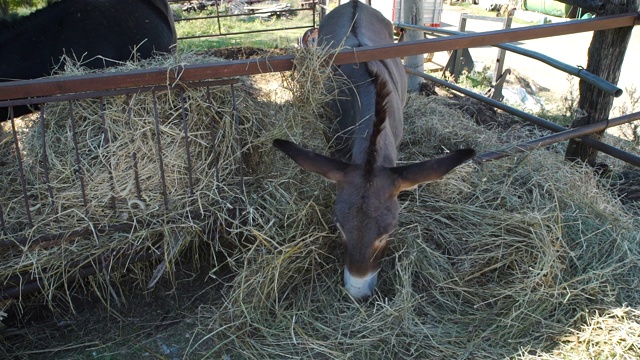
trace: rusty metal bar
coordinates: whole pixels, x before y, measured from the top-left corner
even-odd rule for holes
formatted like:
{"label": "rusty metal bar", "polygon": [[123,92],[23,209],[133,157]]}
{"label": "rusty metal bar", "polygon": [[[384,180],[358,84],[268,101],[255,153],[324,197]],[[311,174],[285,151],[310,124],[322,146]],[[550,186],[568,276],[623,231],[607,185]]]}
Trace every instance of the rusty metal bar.
{"label": "rusty metal bar", "polygon": [[317,27],[316,18],[316,10],[317,0],[312,0],[311,8],[312,12],[312,17],[313,21],[312,22],[312,26],[313,28]]}
{"label": "rusty metal bar", "polygon": [[[105,110],[105,105],[104,98],[100,96],[99,103],[99,108],[101,121],[101,125],[103,133],[103,145],[105,149],[109,149],[110,143],[110,137],[109,132],[106,125]],[[117,210],[116,195],[116,182],[114,173],[112,167],[110,163],[106,163],[107,168],[111,182],[111,193],[110,200],[112,208],[115,212]]]}
{"label": "rusty metal bar", "polygon": [[76,119],[73,110],[73,102],[69,99],[69,119],[71,123],[72,133],[72,139],[74,146],[75,157],[76,173],[79,182],[82,195],[84,211],[85,215],[88,215],[88,204],[85,185],[84,184],[84,177],[81,160],[79,152],[79,145],[77,137]]}
{"label": "rusty metal bar", "polygon": [[55,201],[53,193],[53,190],[51,186],[49,170],[49,163],[47,150],[46,139],[45,115],[45,107],[43,106],[40,111],[39,121],[40,133],[41,137],[42,157],[42,163],[44,175],[44,181],[46,185],[51,207],[55,209]]}
{"label": "rusty metal bar", "polygon": [[[64,93],[60,95],[55,95],[44,97],[16,99],[12,100],[0,101],[0,107],[6,107],[18,105],[31,105],[52,102],[104,97],[135,94],[154,91],[158,92],[171,90],[172,86],[165,84],[154,86],[121,88],[110,90],[92,91],[77,93]],[[186,83],[180,83],[179,87],[196,88],[207,86],[220,86],[239,83],[238,78],[231,78],[225,79],[197,81]]]}
{"label": "rusty metal bar", "polygon": [[[218,29],[218,33],[222,33],[221,26],[220,18],[218,16],[216,23],[217,21]],[[219,2],[216,2],[216,15],[219,15],[220,13],[219,4],[220,6]]]}
{"label": "rusty metal bar", "polygon": [[232,100],[232,107],[233,117],[236,133],[236,138],[238,149],[238,153],[240,165],[239,167],[240,185],[240,189],[244,192],[245,188],[244,181],[244,174],[243,170],[244,168],[242,152],[242,140],[240,123],[240,119],[237,113],[237,100],[235,92],[235,88],[233,84],[230,85],[231,90]]}
{"label": "rusty metal bar", "polygon": [[[262,30],[258,30],[238,32],[233,32],[223,33],[221,27],[220,19],[229,18],[246,17],[256,15],[265,15],[272,14],[274,11],[257,11],[252,13],[236,14],[225,14],[221,15],[219,9],[219,5],[216,3],[216,15],[191,17],[183,18],[173,20],[176,22],[184,22],[215,19],[217,23],[218,30],[218,34],[211,34],[180,37],[177,40],[185,40],[192,39],[239,35],[255,33],[270,32],[284,30],[304,29],[308,29],[309,26],[284,27],[278,28],[273,28]],[[281,13],[292,13],[313,11],[313,21],[311,26],[315,28],[315,9],[313,8],[295,8],[279,10],[277,11]]]}
{"label": "rusty metal bar", "polygon": [[[187,82],[211,79],[292,70],[294,55],[286,55],[267,58],[227,61],[170,68],[158,68],[134,70],[124,73],[104,73],[75,76],[29,80],[0,83],[0,99],[4,100],[56,95],[81,92],[164,85],[178,81]],[[421,54],[440,51],[481,46],[590,31],[632,26],[637,22],[638,14],[632,13],[559,23],[480,33],[466,34],[453,37],[408,41],[403,43],[344,50],[337,54],[333,60],[336,65],[355,62],[361,62]]]}
{"label": "rusty metal bar", "polygon": [[189,195],[192,196],[194,195],[194,188],[192,172],[193,167],[191,158],[190,145],[189,133],[188,129],[187,116],[185,96],[184,91],[180,91],[180,98],[181,108],[182,122],[184,135],[185,149],[187,164],[187,170],[189,190]]}
{"label": "rusty metal bar", "polygon": [[[135,187],[137,199],[140,201],[143,201],[142,195],[142,191],[140,183],[139,170],[139,165],[136,150],[131,153],[132,160],[132,164],[134,180]],[[132,104],[134,100],[132,95],[127,93],[127,116],[131,130],[134,128],[133,123],[132,116],[133,118],[133,113]]]}
{"label": "rusty metal bar", "polygon": [[[216,15],[193,17],[177,19],[174,19],[175,22],[190,21],[204,20],[209,19],[224,18],[241,17],[245,17],[255,15],[264,15],[271,14],[275,11],[257,11],[255,12],[239,14],[232,14]],[[289,9],[278,10],[277,12],[288,13],[303,11],[312,11],[308,8],[291,8]]]}
{"label": "rusty metal bar", "polygon": [[[600,89],[610,95],[617,97],[623,95],[623,90],[611,83],[589,72],[585,69],[573,66],[559,61],[541,53],[521,48],[517,46],[509,44],[494,44],[493,46],[537,60],[564,72],[577,77]],[[464,32],[431,27],[420,26],[401,23],[395,23],[399,26],[419,30],[452,35],[457,36],[465,33]]]}
{"label": "rusty metal bar", "polygon": [[[527,113],[497,101],[443,80],[420,72],[405,68],[405,71],[414,75],[419,76],[472,98],[481,101],[539,126],[555,132],[561,132],[566,130],[566,128],[544,119]],[[589,137],[585,136],[578,139],[593,148],[614,157],[636,166],[640,167],[640,156],[627,152]]]}
{"label": "rusty metal bar", "polygon": [[163,197],[165,209],[168,210],[169,208],[168,196],[164,168],[163,160],[161,134],[160,130],[159,117],[157,96],[155,92],[153,92],[153,97],[154,119],[155,126],[157,147],[158,157],[158,163],[160,175],[161,183],[161,190]]}
{"label": "rusty metal bar", "polygon": [[637,112],[619,117],[596,123],[586,125],[576,128],[560,132],[522,143],[510,145],[500,150],[492,151],[481,154],[475,157],[473,161],[478,164],[499,159],[519,153],[526,152],[544,146],[550,145],[559,142],[579,137],[604,130],[610,127],[614,127],[640,119],[640,112]]}
{"label": "rusty metal bar", "polygon": [[186,40],[202,38],[208,38],[224,36],[228,36],[249,34],[262,33],[267,32],[271,32],[283,30],[309,29],[309,26],[296,26],[294,27],[286,27],[257,30],[246,31],[236,32],[223,33],[219,34],[199,35],[186,36],[178,38],[178,40]]}
{"label": "rusty metal bar", "polygon": [[32,219],[28,193],[21,152],[20,149],[20,145],[15,124],[15,119],[13,113],[13,109],[11,106],[9,109],[9,115],[12,127],[13,139],[16,152],[16,159],[17,159],[19,175],[21,183],[23,197],[25,205],[25,210],[28,222],[31,228],[33,227],[33,223]]}
{"label": "rusty metal bar", "polygon": [[[215,116],[212,114],[209,119],[210,120],[211,130],[210,134],[211,136],[211,146],[214,151],[214,168],[216,180],[216,191],[221,181],[219,171],[219,167],[220,157],[215,153],[216,137],[216,130],[215,132],[216,125],[215,120]],[[212,99],[211,94],[210,87],[207,87],[206,92],[206,103],[214,108]]]}

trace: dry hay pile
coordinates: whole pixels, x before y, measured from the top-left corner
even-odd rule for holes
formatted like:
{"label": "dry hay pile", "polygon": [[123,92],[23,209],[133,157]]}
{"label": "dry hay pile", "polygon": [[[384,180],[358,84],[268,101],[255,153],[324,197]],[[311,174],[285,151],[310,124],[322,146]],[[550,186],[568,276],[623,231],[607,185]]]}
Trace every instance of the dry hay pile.
{"label": "dry hay pile", "polygon": [[[61,291],[72,293],[77,275],[96,267],[101,274],[90,281],[96,293],[107,295],[112,284],[118,282],[121,270],[141,260],[155,259],[159,264],[152,276],[142,267],[131,266],[127,269],[150,286],[162,275],[170,275],[173,264],[185,249],[195,249],[207,239],[209,230],[228,222],[229,217],[237,218],[238,208],[244,208],[241,190],[242,138],[252,138],[252,128],[242,125],[239,119],[253,119],[259,114],[246,90],[239,91],[236,117],[230,86],[156,92],[144,92],[123,96],[48,104],[45,109],[46,121],[43,128],[38,114],[18,122],[18,135],[29,205],[27,214],[12,136],[3,136],[0,148],[5,163],[0,168],[0,199],[6,232],[0,233],[0,241],[7,243],[0,254],[0,281],[6,289],[37,279],[47,299],[52,299]],[[125,66],[110,71],[173,65],[179,67],[187,56],[190,63],[210,60],[183,53],[180,59],[165,57]],[[63,241],[53,240],[39,241],[37,237],[48,234],[68,234],[84,230],[86,235]],[[68,74],[82,73],[83,69],[68,67]],[[6,122],[4,131],[10,135],[10,122]]]}
{"label": "dry hay pile", "polygon": [[[146,108],[138,125],[126,117],[112,122],[114,138],[105,148],[98,122],[83,121],[86,128],[83,172],[87,180],[104,177],[100,186],[91,184],[89,216],[76,209],[80,200],[57,200],[58,206],[80,226],[109,216],[153,224],[145,229],[107,238],[89,238],[59,247],[65,255],[76,247],[85,255],[108,242],[114,247],[149,246],[169,260],[187,242],[203,242],[203,223],[186,217],[187,209],[197,209],[219,231],[210,246],[220,246],[235,276],[215,297],[219,300],[200,308],[197,327],[184,355],[191,358],[386,358],[585,358],[632,358],[640,356],[640,221],[594,178],[589,170],[567,165],[559,154],[542,150],[480,166],[464,165],[442,180],[401,195],[401,221],[380,273],[377,295],[366,301],[353,301],[342,287],[342,249],[332,222],[333,185],[318,176],[304,172],[270,146],[272,138],[286,137],[322,152],[327,152],[317,111],[323,99],[318,90],[327,73],[316,56],[303,49],[288,85],[293,89],[291,101],[280,103],[260,101],[251,93],[239,92],[241,121],[239,128],[232,123],[227,90],[220,89],[213,106],[196,93],[188,93],[196,191],[190,196],[185,178],[184,138],[172,99],[161,100],[162,139],[167,157],[170,210],[165,210],[158,184],[154,129]],[[400,154],[401,161],[416,161],[458,148],[473,147],[479,152],[503,147],[498,134],[476,124],[442,98],[411,96],[405,111],[406,131]],[[140,172],[148,165],[143,210],[130,187],[133,148],[138,153]],[[217,120],[216,140],[212,145],[210,129],[198,123],[214,114]],[[68,144],[59,160],[71,174],[74,165]],[[45,187],[33,177],[32,192],[47,200]],[[116,214],[108,211],[109,196],[115,193],[121,204]],[[23,248],[23,258],[51,250]],[[116,99],[117,116],[127,104]],[[33,271],[45,267],[33,261]],[[109,178],[109,170],[117,175],[115,182]],[[239,187],[241,166],[244,188]],[[139,94],[135,101],[148,104]],[[241,132],[241,144],[234,135]]]}
{"label": "dry hay pile", "polygon": [[[341,286],[342,252],[332,218],[333,186],[318,176],[305,173],[284,156],[265,147],[260,179],[246,199],[256,213],[250,245],[233,263],[238,276],[220,295],[225,301],[202,308],[199,317],[201,327],[190,346],[190,355],[253,358],[437,358],[572,357],[632,358],[640,356],[640,290],[640,221],[586,169],[567,165],[558,153],[542,150],[476,167],[468,164],[441,180],[402,196],[401,221],[381,273],[377,295],[364,303],[352,300]],[[472,146],[481,152],[503,147],[498,134],[478,125],[441,98],[411,97],[405,110],[406,130],[400,157],[402,161],[416,161],[454,149]],[[290,124],[290,138],[321,151],[326,151],[318,126],[301,103],[292,102],[296,116]],[[295,98],[308,99],[318,93],[315,81],[312,86],[300,86]],[[312,77],[301,69],[293,76],[302,84]],[[612,333],[611,341],[601,340]]]}
{"label": "dry hay pile", "polygon": [[[335,228],[331,225],[332,187],[319,177],[300,172],[291,175],[292,164],[278,153],[268,152],[265,159],[271,172],[247,201],[260,207],[263,224],[255,229],[253,245],[235,263],[238,276],[222,295],[226,301],[203,309],[200,315],[203,337],[195,339],[191,349],[196,355],[235,355],[244,358],[452,358],[555,357],[584,358],[585,354],[599,354],[606,358],[640,356],[639,279],[639,221],[600,185],[589,170],[568,166],[559,154],[541,151],[476,167],[469,164],[437,182],[401,196],[402,204],[400,223],[382,270],[377,295],[364,303],[352,300],[341,286],[342,255]],[[448,105],[445,99],[412,96],[406,108],[406,133],[399,157],[404,161],[417,161],[453,149],[471,146],[481,152],[501,147],[496,134],[479,126]],[[585,322],[598,323],[605,317],[614,329],[601,329],[599,334],[615,333],[615,341],[592,342],[590,335],[574,335]],[[309,130],[292,138],[308,145],[314,133]],[[568,348],[555,354],[545,354],[560,341]],[[320,151],[325,147],[320,141],[314,147]],[[592,317],[597,310],[602,318]],[[585,333],[595,333],[590,327]]]}

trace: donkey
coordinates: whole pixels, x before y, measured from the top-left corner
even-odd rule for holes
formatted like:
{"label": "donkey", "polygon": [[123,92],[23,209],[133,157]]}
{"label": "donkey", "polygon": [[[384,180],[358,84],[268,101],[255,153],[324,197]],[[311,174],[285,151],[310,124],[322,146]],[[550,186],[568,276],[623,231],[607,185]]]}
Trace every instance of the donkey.
{"label": "donkey", "polygon": [[[336,75],[342,77],[350,84],[339,91],[337,98],[326,104],[331,122],[328,126],[328,135],[333,138],[332,145],[335,157],[329,157],[312,152],[286,140],[276,139],[272,144],[306,170],[323,176],[338,185],[334,208],[335,223],[341,234],[345,251],[344,286],[354,298],[363,298],[371,296],[376,285],[381,259],[388,244],[389,236],[397,226],[399,211],[398,194],[419,184],[440,178],[473,156],[475,151],[470,149],[459,150],[439,158],[403,166],[396,166],[398,146],[402,138],[403,118],[402,112],[407,98],[407,78],[399,58],[336,66]],[[333,9],[319,25],[318,45],[337,49],[343,46],[352,47],[379,45],[393,42],[392,24],[378,11],[358,1],[354,0]]]}
{"label": "donkey", "polygon": [[[170,53],[176,45],[176,33],[173,16],[167,0],[133,0],[124,2],[119,0],[88,1],[84,0],[64,0],[52,4],[29,15],[12,21],[0,20],[0,82],[18,80],[29,80],[51,75],[61,61],[63,54],[82,61],[83,66],[93,69],[99,69],[115,65],[133,58],[144,59],[152,57],[156,53]],[[15,106],[12,115],[19,116],[33,112],[28,106]],[[4,107],[0,109],[0,122],[9,119],[8,108]]]}

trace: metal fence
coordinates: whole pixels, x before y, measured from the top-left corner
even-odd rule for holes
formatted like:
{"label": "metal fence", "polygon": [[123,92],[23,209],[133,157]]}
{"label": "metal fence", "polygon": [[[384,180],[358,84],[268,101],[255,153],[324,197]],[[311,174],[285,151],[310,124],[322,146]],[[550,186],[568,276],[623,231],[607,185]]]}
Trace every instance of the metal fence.
{"label": "metal fence", "polygon": [[[184,36],[178,36],[178,40],[200,39],[205,38],[212,38],[224,36],[233,36],[267,32],[271,32],[301,29],[305,29],[316,27],[317,19],[316,8],[317,4],[316,0],[306,1],[301,2],[304,6],[297,8],[292,8],[289,6],[280,6],[270,3],[266,5],[262,2],[244,0],[214,1],[185,1],[175,0],[169,2],[177,5],[182,4],[182,8],[187,8],[193,7],[194,11],[186,12],[196,16],[187,16],[176,18],[174,22],[189,22],[207,20],[214,22],[217,32],[213,33]],[[297,26],[286,26],[278,27],[268,26],[266,22],[263,29],[255,29],[248,31],[235,31],[237,32],[224,31],[221,21],[225,19],[235,19],[239,20],[251,16],[265,19],[276,17],[289,17],[306,12],[312,13],[311,23]],[[215,14],[202,16],[197,13],[207,9],[214,9]],[[193,3],[199,4],[195,7]]]}
{"label": "metal fence", "polygon": [[[136,94],[143,92],[152,93],[154,97],[165,91],[178,93],[189,86],[207,89],[220,86],[233,88],[239,76],[292,70],[293,56],[287,55],[269,58],[215,62],[209,64],[180,66],[173,68],[156,68],[117,72],[0,83],[0,107],[68,102],[72,105],[77,99],[95,99],[99,105],[108,97]],[[446,38],[419,40],[392,45],[352,49],[339,53],[334,59],[335,64],[359,62],[470,47],[504,43],[536,38],[635,25],[637,18],[636,13],[571,22],[477,34],[467,34]],[[93,234],[101,236],[107,233],[127,233],[140,226],[154,226],[158,224],[140,224],[130,221],[101,225],[88,225],[79,229],[59,229],[55,231],[36,227],[31,217],[32,208],[30,190],[25,179],[24,156],[18,140],[18,132],[15,121],[11,119],[10,141],[14,148],[14,158],[3,161],[15,161],[18,165],[17,181],[10,185],[17,189],[17,197],[0,202],[0,248],[5,253],[40,245],[55,246],[71,239]],[[0,288],[0,299],[17,297],[44,288],[38,277],[28,271],[4,280]],[[72,276],[85,277],[107,268],[115,267],[129,262],[153,258],[153,254],[142,252],[126,259],[106,259],[97,263],[81,264]],[[44,149],[40,157],[44,173],[38,174],[42,179],[47,209],[37,210],[59,213],[60,205],[56,191],[49,186],[50,180],[47,171],[47,153]],[[192,167],[189,146],[190,133],[186,125],[189,111],[181,97],[179,109],[183,133],[186,168],[189,173]],[[482,154],[478,157],[480,163],[531,148],[532,144],[517,145],[496,153]],[[8,204],[23,206],[24,217],[17,226],[3,216]],[[164,190],[165,176],[160,165],[158,169],[158,187],[155,191],[166,207],[171,196]],[[75,169],[68,169],[75,172],[75,184],[80,190],[84,198],[90,195],[83,182],[83,173]],[[640,165],[640,157],[616,149],[612,154],[636,165]],[[47,105],[44,105],[44,115],[41,111],[39,122],[41,141],[45,141]],[[584,141],[600,150],[607,151],[611,146],[583,136]],[[586,128],[566,135],[562,138],[581,137],[593,130]],[[162,165],[162,143],[157,141],[150,145],[157,147],[158,161]],[[75,129],[77,123],[72,110],[68,116],[68,125]],[[136,154],[129,154],[136,183]],[[159,120],[156,107],[150,126],[157,127]],[[106,207],[117,210],[120,205],[112,200]],[[80,147],[83,139],[73,138],[74,148]],[[625,122],[640,117],[637,113],[623,118]],[[193,216],[208,216],[193,208]],[[135,187],[136,196],[142,197],[142,189]],[[104,116],[104,107],[98,106],[99,116]],[[551,131],[563,131],[556,125],[551,125]],[[528,115],[524,119],[542,125]],[[549,139],[537,139],[543,143],[548,143]],[[76,165],[83,160],[75,156]],[[186,185],[187,191],[192,185],[190,180]],[[235,98],[232,112],[236,114]],[[502,104],[503,109],[509,108]]]}

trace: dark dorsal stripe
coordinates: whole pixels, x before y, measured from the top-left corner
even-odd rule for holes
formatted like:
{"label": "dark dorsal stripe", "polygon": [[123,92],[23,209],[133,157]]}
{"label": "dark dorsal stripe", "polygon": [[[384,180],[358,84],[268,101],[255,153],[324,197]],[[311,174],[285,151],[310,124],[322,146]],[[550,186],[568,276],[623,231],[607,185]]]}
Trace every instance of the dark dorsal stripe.
{"label": "dark dorsal stripe", "polygon": [[375,109],[374,114],[375,118],[373,124],[367,152],[367,158],[364,170],[366,176],[371,176],[378,160],[378,147],[377,145],[379,136],[384,128],[387,117],[388,110],[387,107],[387,99],[391,93],[388,84],[381,76],[375,75],[373,79],[376,93],[375,98]]}

